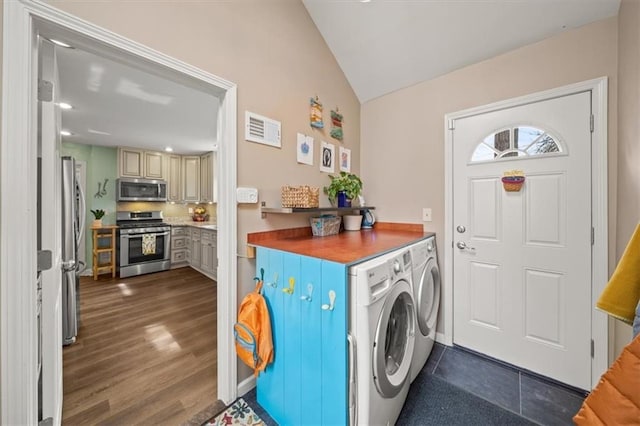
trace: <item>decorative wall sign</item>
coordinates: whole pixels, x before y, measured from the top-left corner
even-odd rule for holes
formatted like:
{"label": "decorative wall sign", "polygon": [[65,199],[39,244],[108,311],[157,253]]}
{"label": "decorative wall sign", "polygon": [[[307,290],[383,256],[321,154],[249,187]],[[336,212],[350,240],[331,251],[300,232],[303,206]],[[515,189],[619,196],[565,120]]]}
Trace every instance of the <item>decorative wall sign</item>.
{"label": "decorative wall sign", "polygon": [[350,172],[351,166],[351,150],[340,146],[339,151],[340,171],[349,172]]}
{"label": "decorative wall sign", "polygon": [[322,141],[321,144],[321,149],[320,170],[321,172],[334,173],[335,151],[335,146],[326,142]]}
{"label": "decorative wall sign", "polygon": [[103,183],[98,182],[98,191],[94,194],[94,198],[101,198],[106,195],[107,195],[107,184],[109,179],[105,178]]}
{"label": "decorative wall sign", "polygon": [[343,117],[342,115],[338,113],[338,107],[336,110],[332,110],[331,112],[332,128],[330,132],[331,137],[341,141],[343,140],[343,131],[342,127]]}
{"label": "decorative wall sign", "polygon": [[310,125],[316,128],[320,128],[320,129],[324,127],[323,118],[322,120],[323,108],[322,103],[320,103],[317,96],[314,98],[310,98]]}
{"label": "decorative wall sign", "polygon": [[314,145],[314,140],[311,136],[307,136],[298,132],[297,137],[297,162],[302,164],[313,165]]}
{"label": "decorative wall sign", "polygon": [[519,192],[524,184],[525,180],[524,172],[521,170],[510,170],[503,173],[502,181],[504,190],[508,192]]}

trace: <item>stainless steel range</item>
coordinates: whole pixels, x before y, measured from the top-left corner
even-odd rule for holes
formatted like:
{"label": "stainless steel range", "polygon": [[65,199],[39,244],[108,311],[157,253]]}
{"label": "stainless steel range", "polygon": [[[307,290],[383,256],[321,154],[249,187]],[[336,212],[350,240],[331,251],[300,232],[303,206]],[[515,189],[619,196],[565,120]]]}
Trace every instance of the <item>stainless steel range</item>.
{"label": "stainless steel range", "polygon": [[139,211],[133,212],[121,211],[117,213],[116,222],[119,227],[118,250],[118,262],[120,277],[127,277],[170,269],[170,237],[171,229],[169,225],[163,222],[162,211]]}

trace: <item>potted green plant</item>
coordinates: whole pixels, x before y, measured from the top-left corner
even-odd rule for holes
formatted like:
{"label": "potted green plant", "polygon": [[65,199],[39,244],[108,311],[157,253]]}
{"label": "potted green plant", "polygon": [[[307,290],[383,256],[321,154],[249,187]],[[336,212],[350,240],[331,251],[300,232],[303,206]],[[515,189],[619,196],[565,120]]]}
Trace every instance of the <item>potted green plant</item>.
{"label": "potted green plant", "polygon": [[361,194],[363,185],[361,179],[355,174],[344,172],[340,172],[339,176],[335,176],[329,175],[331,182],[328,187],[324,187],[324,192],[328,197],[331,203],[335,205],[337,199],[337,207],[351,207],[351,200],[355,199]]}
{"label": "potted green plant", "polygon": [[92,214],[93,214],[95,219],[93,222],[93,227],[101,227],[102,225],[102,219],[105,215],[105,211],[102,209],[97,209],[95,210],[90,210]]}

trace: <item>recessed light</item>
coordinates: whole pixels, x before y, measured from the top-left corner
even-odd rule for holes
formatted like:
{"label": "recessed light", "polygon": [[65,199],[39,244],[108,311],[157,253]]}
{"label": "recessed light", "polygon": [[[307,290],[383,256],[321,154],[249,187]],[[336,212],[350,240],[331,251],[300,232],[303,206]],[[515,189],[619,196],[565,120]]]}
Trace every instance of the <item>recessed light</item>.
{"label": "recessed light", "polygon": [[173,149],[170,147],[166,147],[165,150],[167,152],[173,152]]}
{"label": "recessed light", "polygon": [[61,109],[68,110],[73,108],[73,106],[69,104],[64,102],[60,102],[59,105]]}
{"label": "recessed light", "polygon": [[67,130],[61,130],[60,133],[60,135],[65,136],[71,136],[73,133]]}
{"label": "recessed light", "polygon": [[72,46],[64,42],[54,39],[50,39],[51,42],[59,46],[67,48],[72,48]]}
{"label": "recessed light", "polygon": [[360,0],[361,3],[367,3],[371,2],[371,0]]}

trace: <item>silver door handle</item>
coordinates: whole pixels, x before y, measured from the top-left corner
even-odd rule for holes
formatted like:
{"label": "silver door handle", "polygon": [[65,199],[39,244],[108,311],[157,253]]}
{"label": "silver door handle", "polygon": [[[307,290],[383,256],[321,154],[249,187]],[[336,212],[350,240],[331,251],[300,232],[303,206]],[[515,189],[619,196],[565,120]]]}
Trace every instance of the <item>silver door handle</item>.
{"label": "silver door handle", "polygon": [[470,246],[467,246],[465,242],[461,241],[458,241],[456,245],[459,249],[464,250],[476,251],[475,250],[475,248]]}
{"label": "silver door handle", "polygon": [[64,261],[61,263],[61,267],[63,271],[67,272],[70,271],[74,271],[76,268],[76,261],[74,260],[70,260],[68,261]]}

